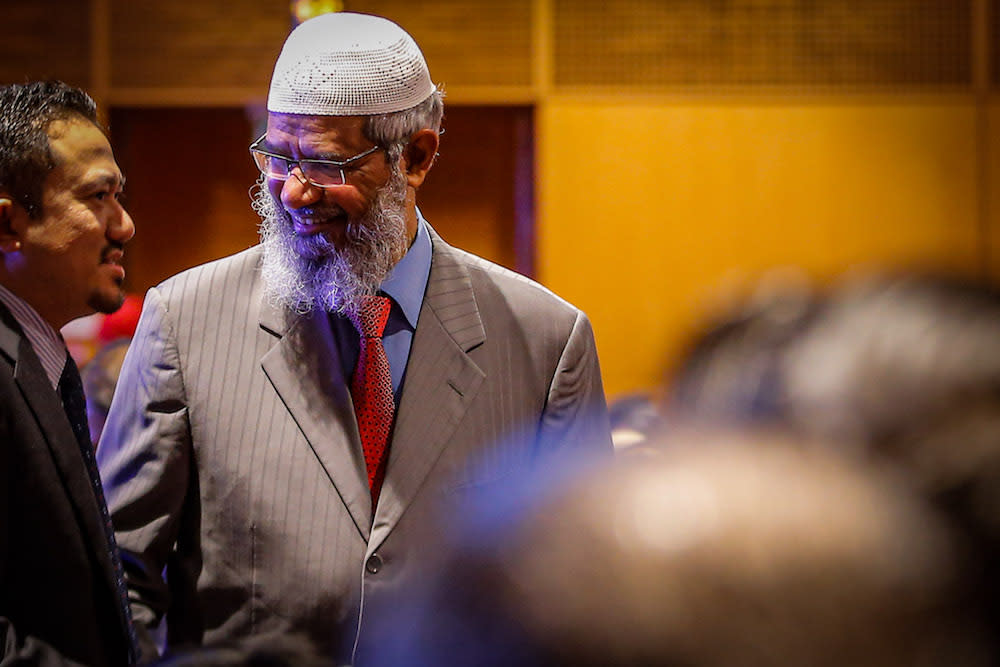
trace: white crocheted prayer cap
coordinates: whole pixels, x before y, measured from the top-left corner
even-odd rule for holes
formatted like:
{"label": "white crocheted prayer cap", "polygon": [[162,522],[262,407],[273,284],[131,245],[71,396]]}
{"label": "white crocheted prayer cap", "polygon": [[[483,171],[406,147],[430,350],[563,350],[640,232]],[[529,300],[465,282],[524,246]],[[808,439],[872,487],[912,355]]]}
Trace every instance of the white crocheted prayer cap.
{"label": "white crocheted prayer cap", "polygon": [[268,111],[307,115],[352,116],[390,113],[410,108],[421,102],[435,91],[424,57],[412,37],[396,24],[384,18],[356,13],[337,12],[318,16],[302,23],[289,34],[275,65],[267,102]]}

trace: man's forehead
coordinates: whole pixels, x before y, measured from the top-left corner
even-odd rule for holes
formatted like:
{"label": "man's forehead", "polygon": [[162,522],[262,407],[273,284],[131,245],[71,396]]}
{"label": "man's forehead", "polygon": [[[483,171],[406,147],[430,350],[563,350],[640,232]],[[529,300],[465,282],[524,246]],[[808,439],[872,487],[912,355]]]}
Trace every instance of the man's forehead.
{"label": "man's forehead", "polygon": [[85,119],[55,120],[48,128],[50,150],[55,163],[53,171],[46,178],[46,184],[58,188],[70,187],[74,184],[93,181],[105,181],[123,184],[124,178],[115,160],[109,141],[100,128]]}
{"label": "man's forehead", "polygon": [[268,135],[275,134],[312,135],[319,135],[331,133],[360,133],[364,123],[364,116],[340,116],[308,115],[277,113],[269,113],[268,118]]}
{"label": "man's forehead", "polygon": [[302,115],[269,113],[265,144],[270,148],[281,151],[312,153],[322,153],[337,154],[357,152],[371,143],[363,135],[364,117]]}
{"label": "man's forehead", "polygon": [[109,142],[103,132],[96,125],[85,119],[70,118],[72,119],[58,119],[51,122],[47,129],[50,147],[55,157],[70,155],[75,159],[86,157],[107,157],[113,160],[113,153]]}

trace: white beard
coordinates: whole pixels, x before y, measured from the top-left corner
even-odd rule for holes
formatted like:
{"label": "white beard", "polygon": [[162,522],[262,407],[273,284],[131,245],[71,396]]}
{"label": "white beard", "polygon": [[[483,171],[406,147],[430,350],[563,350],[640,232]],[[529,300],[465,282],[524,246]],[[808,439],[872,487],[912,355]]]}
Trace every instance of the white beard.
{"label": "white beard", "polygon": [[377,193],[370,207],[360,218],[350,220],[344,234],[343,247],[339,250],[323,235],[300,236],[295,233],[290,216],[271,195],[262,177],[252,195],[252,207],[261,216],[260,233],[263,256],[262,274],[266,295],[272,303],[305,315],[317,309],[348,315],[358,312],[363,297],[374,295],[409,245],[405,213],[406,181],[401,169],[393,169],[388,181]]}

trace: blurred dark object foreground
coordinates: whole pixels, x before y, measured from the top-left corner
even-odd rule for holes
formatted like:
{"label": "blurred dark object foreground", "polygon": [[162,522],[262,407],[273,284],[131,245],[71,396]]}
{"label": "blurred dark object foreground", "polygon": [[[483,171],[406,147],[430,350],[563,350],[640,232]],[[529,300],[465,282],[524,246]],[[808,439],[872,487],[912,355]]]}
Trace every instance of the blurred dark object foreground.
{"label": "blurred dark object foreground", "polygon": [[272,635],[251,636],[241,640],[206,646],[166,657],[154,664],[158,667],[333,667],[333,661],[319,655],[308,639],[300,635]]}
{"label": "blurred dark object foreground", "polygon": [[993,657],[975,611],[966,608],[960,562],[946,521],[898,475],[852,462],[830,451],[775,437],[731,435],[719,432],[632,449],[610,466],[593,466],[551,483],[496,494],[474,511],[479,529],[451,546],[447,579],[432,581],[386,622],[408,630],[380,649],[375,665],[390,665],[623,665],[776,666],[989,665]]}
{"label": "blurred dark object foreground", "polygon": [[962,570],[967,580],[965,604],[1000,643],[1000,292],[995,285],[947,276],[909,274],[852,279],[824,293],[804,296],[800,289],[737,309],[695,341],[671,383],[665,411],[671,424],[695,428],[775,429],[799,441],[824,443],[838,454],[866,464],[892,468],[947,520],[962,558]]}

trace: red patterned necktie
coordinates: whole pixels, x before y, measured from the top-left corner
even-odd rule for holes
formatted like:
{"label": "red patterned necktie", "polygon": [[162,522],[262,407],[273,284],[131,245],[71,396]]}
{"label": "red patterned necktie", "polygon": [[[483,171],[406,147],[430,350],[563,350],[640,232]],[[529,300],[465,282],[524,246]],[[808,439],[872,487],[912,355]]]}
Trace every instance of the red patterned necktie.
{"label": "red patterned necktie", "polygon": [[382,337],[391,308],[391,299],[383,296],[366,297],[361,307],[361,312],[350,317],[360,336],[360,351],[351,382],[351,390],[368,476],[371,493],[373,515],[376,506],[385,472],[390,437],[394,415],[394,400],[390,368],[383,344]]}

